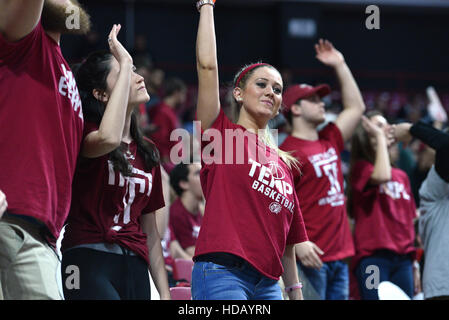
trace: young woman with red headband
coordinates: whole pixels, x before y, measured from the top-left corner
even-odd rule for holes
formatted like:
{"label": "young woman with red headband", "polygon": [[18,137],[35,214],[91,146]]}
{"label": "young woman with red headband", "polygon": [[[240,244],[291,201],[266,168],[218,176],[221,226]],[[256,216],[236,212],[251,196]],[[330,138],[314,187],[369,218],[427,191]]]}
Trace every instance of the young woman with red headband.
{"label": "young woman with red headband", "polygon": [[[206,204],[202,226],[196,245],[192,278],[192,298],[196,300],[231,300],[267,300],[283,299],[278,281],[281,275],[290,299],[302,299],[301,285],[298,279],[294,249],[296,243],[306,241],[307,237],[294,187],[291,166],[295,164],[291,156],[279,150],[267,133],[269,120],[276,116],[281,105],[283,85],[280,73],[271,65],[260,63],[244,67],[235,77],[233,96],[241,110],[236,125],[228,119],[220,107],[218,70],[213,13],[214,0],[200,0],[197,5],[200,15],[197,39],[197,68],[199,83],[197,117],[204,132],[203,141],[213,137],[212,143],[202,145],[202,160],[201,181]],[[213,161],[204,154],[213,149]]]}

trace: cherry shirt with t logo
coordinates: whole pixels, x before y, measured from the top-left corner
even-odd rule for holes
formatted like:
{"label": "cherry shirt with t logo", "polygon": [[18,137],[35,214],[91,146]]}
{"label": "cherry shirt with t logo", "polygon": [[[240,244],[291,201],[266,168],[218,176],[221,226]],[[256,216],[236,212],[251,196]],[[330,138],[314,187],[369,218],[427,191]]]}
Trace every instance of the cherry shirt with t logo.
{"label": "cherry shirt with t logo", "polygon": [[205,212],[195,250],[195,256],[213,252],[227,252],[241,257],[247,261],[262,274],[272,279],[279,279],[283,271],[281,260],[286,246],[308,240],[293,184],[293,177],[291,171],[274,150],[265,146],[258,138],[256,134],[251,133],[242,126],[232,123],[221,109],[219,115],[209,130],[203,133],[201,181],[203,191],[206,201]]}
{"label": "cherry shirt with t logo", "polygon": [[364,160],[360,160],[354,166],[351,171],[352,177],[352,212],[355,220],[354,239],[356,250],[356,255],[351,263],[355,266],[360,259],[371,254],[375,251],[381,249],[387,249],[399,254],[414,254],[415,250],[414,244],[415,236],[413,220],[416,216],[416,207],[407,174],[403,171],[397,168],[392,168],[390,181],[379,185],[370,185],[369,181],[374,168],[373,164]]}
{"label": "cherry shirt with t logo", "polygon": [[325,262],[340,260],[351,256],[355,253],[347,215],[344,191],[344,180],[341,165],[340,155],[344,148],[343,138],[339,129],[335,124],[329,123],[324,129],[319,132],[319,140],[311,141],[288,136],[281,146],[281,150],[290,151],[300,161],[300,170],[294,170],[295,185],[309,238],[313,242],[324,251],[324,255],[319,257]]}
{"label": "cherry shirt with t logo", "polygon": [[[151,213],[164,206],[160,166],[156,166],[150,171],[146,171],[143,159],[137,152],[137,146],[134,141],[129,145],[130,155],[128,160],[132,168],[133,176],[125,177],[113,167],[112,163],[109,159],[109,154],[96,158],[85,158],[80,155],[75,174],[73,185],[73,198],[61,248],[63,252],[72,247],[83,244],[100,243],[116,243],[125,247],[137,254],[149,263],[148,249],[146,241],[146,234],[142,231],[140,220],[142,215]],[[99,128],[96,124],[86,122],[85,135]]]}

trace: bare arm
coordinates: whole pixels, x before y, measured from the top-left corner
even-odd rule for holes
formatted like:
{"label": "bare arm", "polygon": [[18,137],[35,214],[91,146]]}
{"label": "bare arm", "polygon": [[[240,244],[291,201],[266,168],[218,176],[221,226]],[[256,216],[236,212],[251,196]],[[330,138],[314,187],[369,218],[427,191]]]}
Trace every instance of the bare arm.
{"label": "bare arm", "polygon": [[335,122],[342,134],[344,141],[350,139],[359,121],[365,110],[365,105],[360,91],[354,78],[341,53],[333,47],[332,43],[326,40],[320,39],[319,43],[315,47],[318,60],[327,65],[332,67],[335,71],[341,88],[342,100],[344,109],[339,115]]}
{"label": "bare arm", "polygon": [[8,41],[17,41],[23,38],[31,32],[36,26],[41,16],[44,2],[44,0],[0,0],[0,32]]}
{"label": "bare arm", "polygon": [[189,260],[191,260],[193,256],[193,254],[190,254],[183,249],[177,240],[174,240],[170,242],[170,254],[173,259],[179,258]]}
{"label": "bare arm", "polygon": [[391,165],[388,151],[388,147],[387,138],[383,130],[378,127],[374,124],[367,118],[364,115],[362,118],[362,124],[365,129],[370,137],[374,138],[374,143],[373,147],[376,153],[374,165],[374,169],[371,175],[370,179],[370,183],[377,185],[384,183],[391,180]]}
{"label": "bare arm", "polygon": [[170,197],[170,188],[171,188],[168,175],[164,168],[161,165],[161,176],[163,191],[163,195],[165,206],[157,210],[156,211],[156,219],[157,227],[159,234],[163,237],[165,234],[168,225],[169,219]]}
{"label": "bare arm", "polygon": [[[109,153],[115,149],[120,145],[124,127],[128,102],[131,81],[131,77],[133,69],[133,62],[130,55],[117,39],[118,32],[120,31],[120,25],[114,25],[109,36],[112,40],[107,42],[109,42],[111,52],[119,63],[120,69],[117,81],[113,88],[107,101],[107,105],[98,130],[89,133],[84,139],[81,154],[86,157],[91,158],[99,157]],[[95,90],[92,94],[96,95],[98,100],[106,99],[101,92]]]}
{"label": "bare arm", "polygon": [[195,250],[195,246],[189,246],[191,247],[187,247],[185,250],[188,255],[192,257],[194,256]]}
{"label": "bare arm", "polygon": [[[296,262],[295,251],[295,245],[287,245],[284,254],[282,258],[282,262],[284,270],[282,277],[286,288],[287,287],[299,282],[299,280]],[[302,290],[299,288],[288,293],[290,300],[303,300]]]}
{"label": "bare arm", "polygon": [[155,215],[154,213],[150,213],[141,216],[141,224],[143,232],[147,234],[147,245],[149,250],[149,254],[150,266],[149,268],[151,276],[158,291],[160,296],[161,300],[170,300],[171,298],[169,290],[167,274],[165,268],[164,258],[163,256],[160,238],[160,236],[157,230]]}
{"label": "bare arm", "polygon": [[209,128],[218,116],[220,108],[219,93],[218,65],[217,58],[213,8],[211,5],[203,5],[200,10],[200,18],[197,36],[196,51],[197,58],[198,88],[197,119],[201,122],[201,126],[203,130]]}

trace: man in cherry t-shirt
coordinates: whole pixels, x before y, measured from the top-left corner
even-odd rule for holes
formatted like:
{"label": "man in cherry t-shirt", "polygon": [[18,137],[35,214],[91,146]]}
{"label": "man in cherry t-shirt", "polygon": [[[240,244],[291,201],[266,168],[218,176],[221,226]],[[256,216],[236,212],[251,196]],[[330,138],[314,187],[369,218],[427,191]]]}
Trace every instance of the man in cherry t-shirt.
{"label": "man in cherry t-shirt", "polygon": [[[351,137],[365,109],[362,97],[355,81],[341,53],[335,49],[329,41],[320,40],[315,47],[318,60],[334,69],[340,84],[344,109],[339,115],[334,123],[330,123],[322,130],[318,132],[317,127],[325,121],[325,108],[321,98],[331,93],[328,85],[321,85],[314,87],[304,84],[291,86],[284,92],[284,113],[293,128],[292,134],[288,136],[280,148],[293,154],[300,161],[300,170],[294,170],[294,182],[305,224],[310,241],[298,244],[296,250],[299,273],[305,275],[321,299],[349,299],[349,282],[348,265],[342,260],[355,254],[345,206],[344,183],[340,154],[344,148],[344,142]],[[305,287],[304,293],[309,292]]]}
{"label": "man in cherry t-shirt", "polygon": [[[88,32],[90,26],[89,17],[79,6],[78,2],[55,0],[19,0],[9,1],[1,0],[0,5],[0,118],[3,122],[0,134],[0,189],[6,196],[8,207],[0,223],[0,276],[1,290],[5,299],[61,299],[56,279],[56,273],[59,261],[49,245],[54,245],[69,211],[72,180],[83,132],[83,116],[77,87],[71,71],[61,52],[59,44],[61,33],[79,34]],[[78,14],[78,19],[69,16],[74,13]]]}
{"label": "man in cherry t-shirt", "polygon": [[170,208],[170,217],[169,222],[175,237],[182,248],[191,259],[194,255],[195,245],[200,229],[203,216],[200,211],[200,204],[203,200],[203,195],[201,187],[200,176],[201,165],[197,163],[188,164],[180,163],[170,172],[170,182],[173,188],[179,197],[174,202]]}

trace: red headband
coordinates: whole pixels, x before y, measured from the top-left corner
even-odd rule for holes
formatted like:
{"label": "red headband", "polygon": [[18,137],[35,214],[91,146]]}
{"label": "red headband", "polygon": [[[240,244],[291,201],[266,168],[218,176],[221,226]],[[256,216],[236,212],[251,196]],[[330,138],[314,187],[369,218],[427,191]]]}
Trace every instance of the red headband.
{"label": "red headband", "polygon": [[235,87],[239,87],[238,86],[241,80],[245,75],[247,73],[253,69],[260,66],[266,66],[273,67],[269,64],[265,63],[255,63],[257,64],[253,64],[244,69],[240,74],[237,80],[236,79]]}

